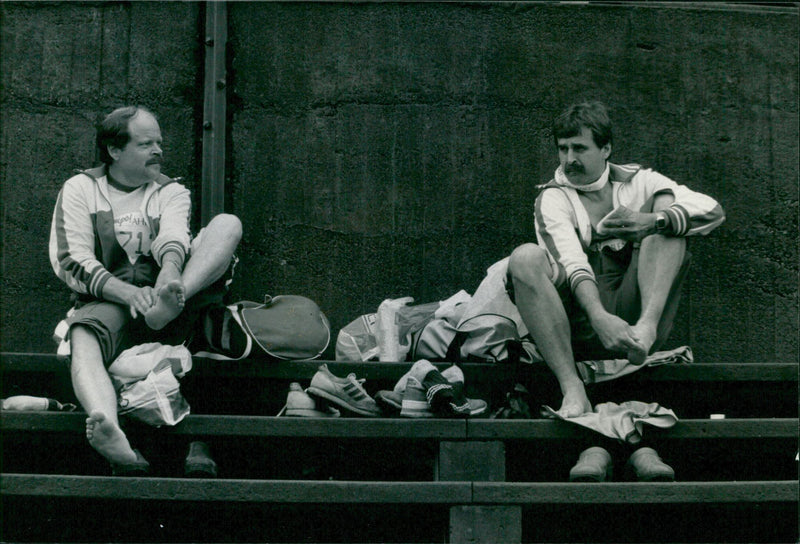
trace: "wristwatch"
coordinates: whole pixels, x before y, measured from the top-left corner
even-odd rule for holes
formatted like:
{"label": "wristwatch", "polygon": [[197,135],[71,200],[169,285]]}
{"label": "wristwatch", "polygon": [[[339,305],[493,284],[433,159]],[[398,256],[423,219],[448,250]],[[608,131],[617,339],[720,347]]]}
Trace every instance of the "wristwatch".
{"label": "wristwatch", "polygon": [[661,233],[665,232],[669,229],[670,223],[668,216],[665,212],[661,211],[662,212],[657,212],[657,218],[656,216],[655,226],[656,232]]}

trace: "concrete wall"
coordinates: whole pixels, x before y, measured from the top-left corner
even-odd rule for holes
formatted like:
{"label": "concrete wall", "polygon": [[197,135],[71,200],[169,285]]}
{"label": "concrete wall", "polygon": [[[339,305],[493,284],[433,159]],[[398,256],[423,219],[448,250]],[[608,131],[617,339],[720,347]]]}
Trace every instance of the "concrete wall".
{"label": "concrete wall", "polygon": [[55,325],[69,308],[69,291],[55,276],[48,260],[48,239],[54,203],[59,189],[75,169],[91,167],[95,161],[94,124],[115,107],[134,102],[152,107],[161,121],[166,157],[165,172],[185,176],[190,189],[199,188],[200,156],[199,124],[202,117],[203,54],[201,4],[188,2],[92,3],[3,2],[0,6],[1,23],[0,64],[3,85],[0,94],[0,201],[2,205],[2,291],[0,295],[0,350],[50,352],[55,348],[50,338]]}
{"label": "concrete wall", "polygon": [[[699,361],[796,361],[798,357],[798,20],[796,11],[740,7],[735,10],[655,7],[530,4],[234,2],[228,4],[230,44],[227,207],[246,224],[235,297],[259,300],[262,294],[298,293],[314,298],[328,315],[335,331],[388,297],[411,296],[424,303],[476,288],[488,266],[534,236],[532,217],[534,185],[548,180],[557,164],[549,127],[553,115],[575,99],[593,97],[609,103],[615,123],[614,161],[637,161],[719,199],[729,220],[708,238],[691,241],[694,264],[670,345],[691,344]],[[199,187],[203,4],[146,2],[127,4],[0,4],[2,11],[3,351],[49,350],[49,328],[66,306],[66,291],[51,274],[46,257],[47,224],[56,192],[71,168],[87,164],[93,157],[90,119],[123,101],[146,102],[159,113],[169,148],[168,173],[187,176],[190,186]],[[131,48],[120,47],[119,32]]]}

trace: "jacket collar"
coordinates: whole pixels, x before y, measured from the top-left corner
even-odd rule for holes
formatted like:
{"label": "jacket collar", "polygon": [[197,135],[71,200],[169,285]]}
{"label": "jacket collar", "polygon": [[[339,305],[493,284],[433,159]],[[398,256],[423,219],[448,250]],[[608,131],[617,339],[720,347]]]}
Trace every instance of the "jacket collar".
{"label": "jacket collar", "polygon": [[609,162],[610,171],[609,176],[609,181],[623,183],[627,182],[641,169],[640,165],[634,163],[622,165],[619,165]]}
{"label": "jacket collar", "polygon": [[[620,165],[609,162],[609,182],[613,182],[624,183],[629,181],[641,168],[641,166],[635,163]],[[556,184],[555,178],[544,184],[535,186],[538,189],[542,189],[554,187],[558,188],[563,186]]]}
{"label": "jacket collar", "polygon": [[[83,170],[77,170],[76,173],[87,175],[96,182],[101,178],[107,176],[107,165],[104,164],[99,166]],[[149,186],[153,185],[164,186],[170,183],[179,181],[183,178],[171,178],[163,174],[159,174],[158,178],[153,182],[149,182],[145,185]]]}

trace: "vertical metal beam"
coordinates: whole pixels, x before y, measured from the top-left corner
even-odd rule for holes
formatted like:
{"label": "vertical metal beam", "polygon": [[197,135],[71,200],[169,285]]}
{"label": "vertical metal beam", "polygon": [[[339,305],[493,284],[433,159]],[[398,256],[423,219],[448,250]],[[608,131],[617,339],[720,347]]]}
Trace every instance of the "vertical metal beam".
{"label": "vertical metal beam", "polygon": [[202,168],[201,215],[202,225],[206,225],[216,215],[224,211],[226,133],[226,54],[227,32],[227,6],[225,1],[208,0],[206,5],[205,64],[204,95]]}

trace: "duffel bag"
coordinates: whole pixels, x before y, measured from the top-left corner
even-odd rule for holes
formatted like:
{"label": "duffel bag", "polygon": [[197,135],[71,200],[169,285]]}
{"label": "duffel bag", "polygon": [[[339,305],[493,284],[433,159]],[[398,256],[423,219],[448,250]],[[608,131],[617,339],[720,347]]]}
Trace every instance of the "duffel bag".
{"label": "duffel bag", "polygon": [[297,295],[267,296],[263,303],[243,301],[208,312],[204,324],[204,338],[209,350],[198,352],[194,355],[220,360],[236,360],[243,359],[260,350],[270,358],[281,360],[308,360],[318,358],[327,348],[330,341],[330,327],[328,319],[315,302],[305,297]]}

